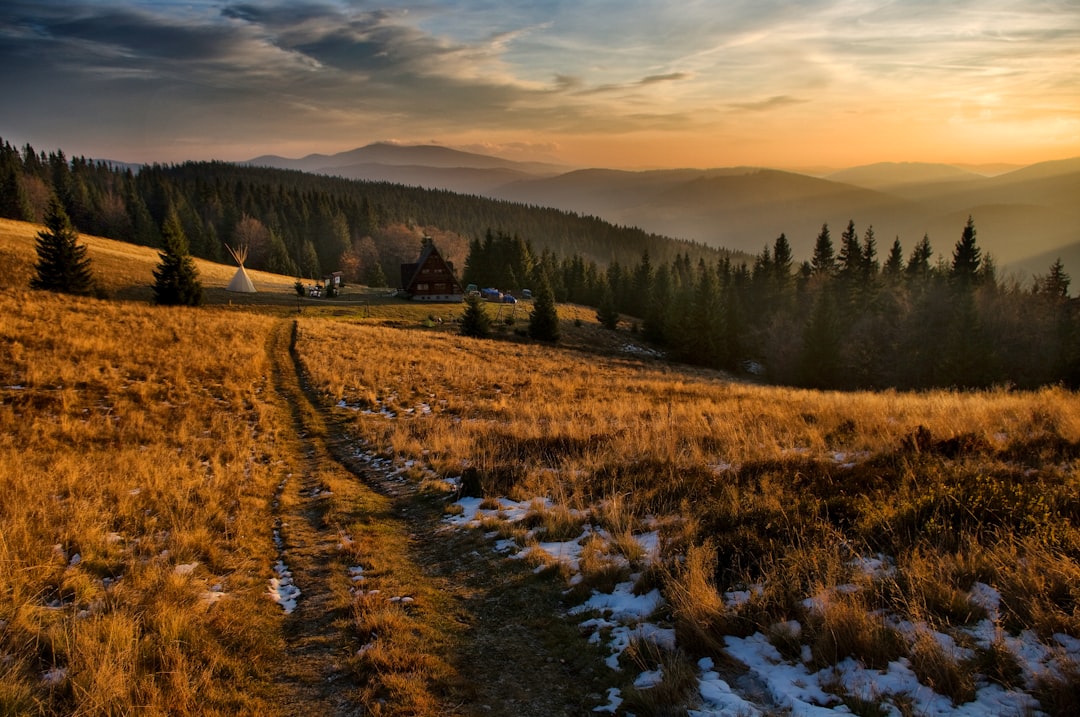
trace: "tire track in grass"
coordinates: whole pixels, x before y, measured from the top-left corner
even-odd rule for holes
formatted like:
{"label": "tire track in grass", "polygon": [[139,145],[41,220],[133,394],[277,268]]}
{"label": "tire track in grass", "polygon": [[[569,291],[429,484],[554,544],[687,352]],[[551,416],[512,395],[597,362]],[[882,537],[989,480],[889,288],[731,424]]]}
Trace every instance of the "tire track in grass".
{"label": "tire track in grass", "polygon": [[325,447],[324,428],[314,407],[304,398],[290,354],[291,331],[289,322],[282,322],[273,329],[268,348],[272,361],[273,384],[295,427],[294,464],[288,466],[275,498],[276,523],[270,527],[280,555],[268,588],[269,598],[277,600],[284,609],[283,632],[286,654],[276,667],[274,678],[279,688],[278,706],[282,715],[348,715],[360,713],[355,697],[357,685],[346,667],[350,645],[348,604],[340,598],[341,583],[347,580],[339,545],[339,516],[335,505],[350,502],[352,492],[365,487],[331,458]]}
{"label": "tire track in grass", "polygon": [[387,475],[362,469],[341,458],[348,453],[331,419],[306,393],[301,367],[293,349],[296,333],[295,323],[285,319],[275,328],[268,344],[276,393],[287,408],[295,428],[294,465],[288,467],[276,497],[274,534],[280,560],[268,587],[271,598],[278,598],[282,569],[287,570],[299,595],[284,602],[283,634],[286,653],[275,671],[279,712],[288,715],[439,715],[467,714],[445,696],[457,677],[454,668],[444,658],[456,632],[460,632],[455,596],[424,575],[410,553],[412,528],[397,506],[398,491],[385,491]]}
{"label": "tire track in grass", "polygon": [[294,611],[283,619],[287,654],[276,678],[282,685],[281,712],[305,715],[482,715],[508,717],[590,714],[607,687],[600,656],[586,644],[573,621],[565,620],[559,600],[563,587],[556,577],[538,575],[522,561],[507,561],[493,552],[480,533],[449,530],[443,521],[445,497],[417,492],[414,485],[403,481],[394,469],[358,446],[333,419],[328,408],[319,408],[305,389],[302,367],[293,349],[296,323],[282,320],[271,339],[275,388],[290,410],[296,427],[298,462],[280,489],[278,514],[282,559],[300,592]]}

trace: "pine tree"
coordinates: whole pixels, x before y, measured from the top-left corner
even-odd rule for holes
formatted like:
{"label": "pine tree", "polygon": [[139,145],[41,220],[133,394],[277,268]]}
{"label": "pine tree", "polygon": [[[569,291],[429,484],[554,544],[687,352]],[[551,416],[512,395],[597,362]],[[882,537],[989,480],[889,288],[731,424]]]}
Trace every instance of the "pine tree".
{"label": "pine tree", "polygon": [[784,233],[781,233],[774,242],[773,257],[773,270],[775,277],[775,281],[778,291],[782,292],[786,290],[790,284],[791,280],[791,273],[793,262],[793,258],[791,246]]}
{"label": "pine tree", "polygon": [[1071,277],[1065,272],[1063,264],[1059,256],[1051,266],[1047,275],[1036,278],[1035,293],[1043,295],[1055,300],[1067,298]]}
{"label": "pine tree", "polygon": [[978,279],[981,260],[981,252],[976,243],[976,232],[972,217],[969,216],[961,237],[955,245],[950,273],[950,277],[958,283],[967,286],[975,283]]}
{"label": "pine tree", "polygon": [[841,244],[838,260],[840,277],[846,281],[853,283],[861,273],[862,262],[863,258],[861,249],[853,220],[850,221],[842,235]]}
{"label": "pine tree", "polygon": [[370,287],[383,287],[388,286],[388,281],[380,263],[376,261],[371,264],[364,273],[364,283]]}
{"label": "pine tree", "polygon": [[647,248],[643,253],[640,264],[634,269],[632,277],[632,291],[630,305],[626,308],[635,316],[644,318],[648,307],[648,300],[652,290],[654,275]]}
{"label": "pine tree", "polygon": [[553,293],[549,282],[546,276],[541,276],[541,282],[536,293],[532,312],[530,313],[529,328],[529,334],[532,338],[546,341],[555,342],[559,340],[559,322]]}
{"label": "pine tree", "polygon": [[188,243],[176,212],[170,211],[162,228],[163,250],[160,254],[160,263],[153,273],[155,278],[154,291],[156,303],[162,305],[175,305],[196,306],[201,304],[203,297],[202,288],[194,262],[188,252]]}
{"label": "pine tree", "polygon": [[6,142],[0,150],[0,217],[18,220],[29,220],[33,213],[20,179],[22,173],[20,156],[17,150]]}
{"label": "pine tree", "polygon": [[480,297],[474,295],[466,298],[466,308],[462,318],[460,329],[460,335],[475,338],[488,338],[491,333],[491,320],[487,314],[483,303]]}
{"label": "pine tree", "polygon": [[614,297],[609,287],[604,290],[603,297],[597,310],[597,320],[606,328],[613,330],[617,328],[619,317],[619,313],[615,305]]}
{"label": "pine tree", "polygon": [[908,276],[914,278],[924,277],[930,272],[931,268],[930,261],[933,255],[933,252],[928,234],[924,234],[924,236],[913,250],[908,262],[906,270]]}
{"label": "pine tree", "polygon": [[900,275],[904,270],[904,264],[902,247],[898,235],[894,240],[888,257],[883,268],[883,273],[888,277],[894,279]]}
{"label": "pine tree", "polygon": [[31,281],[31,288],[81,295],[91,294],[95,288],[86,246],[77,244],[78,237],[60,200],[54,195],[50,201],[45,220],[46,229],[39,232],[36,247],[37,254],[36,275]]}
{"label": "pine tree", "polygon": [[827,224],[823,224],[822,229],[816,240],[813,252],[811,263],[814,275],[830,275],[834,273],[836,264],[833,245]]}
{"label": "pine tree", "polygon": [[817,388],[826,388],[835,387],[837,383],[840,354],[840,325],[832,293],[826,289],[819,296],[803,333],[803,342],[799,365],[801,380],[804,385]]}

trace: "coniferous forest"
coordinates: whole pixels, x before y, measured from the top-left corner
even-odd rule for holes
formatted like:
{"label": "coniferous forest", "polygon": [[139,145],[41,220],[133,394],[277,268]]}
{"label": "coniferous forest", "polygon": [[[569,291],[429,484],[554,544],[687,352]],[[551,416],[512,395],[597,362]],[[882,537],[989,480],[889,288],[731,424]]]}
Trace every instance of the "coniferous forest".
{"label": "coniferous forest", "polygon": [[206,162],[129,169],[3,143],[0,147],[0,217],[41,222],[53,196],[58,197],[77,231],[162,248],[165,219],[175,213],[194,256],[223,261],[226,243],[248,246],[248,267],[306,278],[341,268],[349,281],[377,286],[394,285],[400,264],[415,261],[420,237],[431,234],[447,257],[464,262],[462,282],[511,290],[549,285],[555,299],[598,307],[605,326],[624,324],[677,359],[702,366],[755,373],[775,382],[821,388],[900,388],[1080,385],[1080,305],[1069,297],[1070,276],[1057,261],[1030,286],[1000,278],[992,258],[979,248],[974,217],[936,248],[928,235],[906,247],[899,236],[882,250],[870,226],[860,231],[852,220],[835,242],[828,226],[822,226],[809,261],[796,264],[788,238],[782,234],[753,258],[561,211],[399,185],[353,181],[291,171]]}

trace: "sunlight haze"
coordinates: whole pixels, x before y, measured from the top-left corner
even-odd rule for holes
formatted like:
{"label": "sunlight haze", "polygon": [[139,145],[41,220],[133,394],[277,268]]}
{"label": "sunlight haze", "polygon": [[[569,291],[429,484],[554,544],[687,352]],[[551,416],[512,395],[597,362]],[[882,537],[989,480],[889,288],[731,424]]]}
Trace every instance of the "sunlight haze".
{"label": "sunlight haze", "polygon": [[297,158],[311,153],[335,153],[378,141],[438,144],[516,159],[623,168],[736,166],[839,167],[883,161],[1022,164],[1080,155],[1080,6],[1078,2],[810,0],[806,2],[663,2],[658,0],[508,3],[481,0],[398,2],[117,2],[14,0],[0,4],[0,136],[14,143],[127,162],[170,162],[191,159],[242,160],[267,153]]}

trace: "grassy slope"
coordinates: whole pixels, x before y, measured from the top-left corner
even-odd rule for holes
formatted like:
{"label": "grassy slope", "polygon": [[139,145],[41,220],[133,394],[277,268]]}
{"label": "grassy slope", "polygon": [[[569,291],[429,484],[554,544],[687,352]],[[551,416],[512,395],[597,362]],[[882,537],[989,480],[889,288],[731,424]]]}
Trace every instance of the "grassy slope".
{"label": "grassy slope", "polygon": [[[721,374],[627,358],[618,351],[627,334],[602,331],[587,310],[561,306],[567,343],[589,353],[510,340],[477,342],[456,337],[448,320],[418,331],[430,316],[451,318],[456,308],[419,306],[358,292],[339,303],[305,301],[300,325],[298,355],[326,409],[342,401],[355,408],[392,409],[401,419],[337,408],[333,415],[375,451],[453,476],[466,468],[484,493],[526,498],[545,493],[562,504],[586,509],[614,534],[640,528],[647,516],[660,519],[669,571],[646,578],[663,584],[683,646],[695,654],[719,654],[723,637],[795,618],[807,625],[802,638],[822,664],[849,654],[871,662],[883,656],[855,637],[840,646],[828,637],[879,628],[867,616],[882,608],[947,630],[977,616],[965,593],[977,579],[1002,592],[1001,630],[1080,635],[1076,463],[1080,438],[1080,401],[1055,388],[1033,393],[836,394],[729,383]],[[177,502],[167,485],[187,485],[182,477],[140,478],[139,445],[178,452],[188,475],[199,460],[226,472],[266,447],[250,443],[245,425],[280,431],[282,419],[261,389],[267,358],[259,353],[272,323],[249,311],[242,323],[230,319],[244,300],[260,313],[292,314],[298,309],[289,278],[252,277],[276,289],[250,297],[219,292],[235,270],[199,263],[214,308],[190,312],[90,300],[68,300],[25,291],[33,262],[33,226],[0,221],[3,357],[0,387],[3,403],[5,465],[20,501],[3,503],[14,522],[30,504],[43,513],[5,535],[2,585],[10,585],[1,614],[4,651],[18,655],[20,667],[0,680],[13,704],[71,705],[79,692],[57,695],[34,683],[32,672],[56,663],[64,622],[42,605],[57,598],[87,610],[103,592],[101,567],[69,566],[51,548],[102,552],[90,566],[129,561],[124,580],[137,574],[133,556],[176,550],[175,561],[200,560],[208,584],[225,568],[234,580],[258,582],[245,560],[267,561],[267,536],[248,544],[212,538],[216,502],[201,484],[185,489],[181,515],[197,537],[143,523],[145,493],[131,494],[130,481],[156,486],[153,504]],[[155,251],[86,237],[97,274],[113,296],[148,298]],[[847,563],[851,555],[880,552],[896,561],[896,577],[845,599],[826,615],[807,615],[802,599],[857,577]],[[86,472],[100,479],[105,498],[88,498],[85,506],[41,501],[42,486],[58,481],[72,497]],[[250,485],[250,521],[268,520],[274,475],[259,473]],[[759,598],[732,608],[719,597],[725,590],[762,584]],[[196,689],[198,678],[166,688],[152,669],[144,678],[170,700]],[[145,699],[136,669],[111,700]],[[237,709],[258,707],[260,675],[252,674],[238,682],[254,687]],[[232,626],[238,641],[267,613],[256,600],[246,624]],[[109,542],[111,533],[140,537],[138,553]],[[182,401],[191,415],[177,432],[171,407]],[[138,648],[141,633],[129,626],[135,657],[164,647]],[[110,421],[151,433],[110,433]],[[157,567],[157,579],[180,583],[166,564]],[[57,341],[43,328],[64,326],[68,341]],[[38,443],[51,446],[47,455],[19,450]],[[229,413],[215,413],[205,401],[228,403]],[[775,635],[778,646],[790,651],[791,636]],[[111,467],[125,455],[136,471]],[[255,641],[243,650],[281,649]],[[131,524],[110,522],[117,509]],[[158,356],[188,356],[163,365]],[[917,644],[895,648],[919,655]],[[131,596],[116,600],[122,615]]]}

